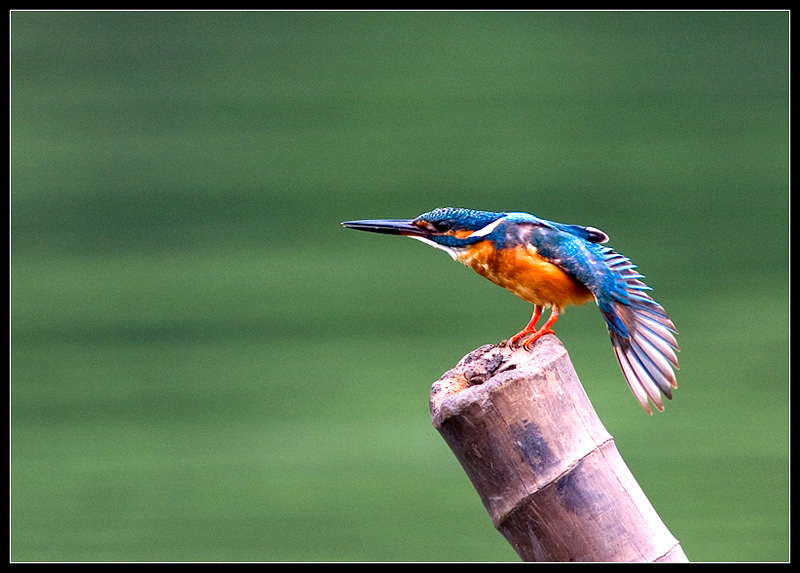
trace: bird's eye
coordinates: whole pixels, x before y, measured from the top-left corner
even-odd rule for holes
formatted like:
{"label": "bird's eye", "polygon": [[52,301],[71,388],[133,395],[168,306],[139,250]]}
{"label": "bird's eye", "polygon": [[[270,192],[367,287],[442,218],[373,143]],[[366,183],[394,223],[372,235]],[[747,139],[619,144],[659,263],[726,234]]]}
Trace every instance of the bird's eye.
{"label": "bird's eye", "polygon": [[437,221],[431,223],[431,224],[435,230],[442,233],[448,231],[451,227],[451,223],[445,220]]}

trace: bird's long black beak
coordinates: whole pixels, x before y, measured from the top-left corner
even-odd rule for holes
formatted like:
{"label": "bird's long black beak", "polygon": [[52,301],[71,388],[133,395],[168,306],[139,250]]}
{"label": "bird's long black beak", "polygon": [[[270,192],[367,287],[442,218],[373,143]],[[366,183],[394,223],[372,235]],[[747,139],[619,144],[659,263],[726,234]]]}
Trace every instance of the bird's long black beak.
{"label": "bird's long black beak", "polygon": [[431,233],[413,223],[413,220],[401,220],[381,219],[379,220],[363,220],[343,222],[342,225],[347,228],[378,233],[395,235],[416,236],[426,236]]}

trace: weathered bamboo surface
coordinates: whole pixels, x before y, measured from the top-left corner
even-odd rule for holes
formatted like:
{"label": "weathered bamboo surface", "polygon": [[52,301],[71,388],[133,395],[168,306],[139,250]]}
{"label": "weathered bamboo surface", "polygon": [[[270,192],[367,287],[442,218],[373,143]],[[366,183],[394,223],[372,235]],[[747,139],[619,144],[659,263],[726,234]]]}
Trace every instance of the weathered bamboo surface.
{"label": "weathered bamboo surface", "polygon": [[524,561],[665,562],[688,562],[677,540],[668,531],[619,454],[613,440],[597,416],[573,368],[566,351],[554,335],[543,336],[530,350],[488,345],[471,352],[431,387],[431,420],[458,459],[476,489],[493,522]]}

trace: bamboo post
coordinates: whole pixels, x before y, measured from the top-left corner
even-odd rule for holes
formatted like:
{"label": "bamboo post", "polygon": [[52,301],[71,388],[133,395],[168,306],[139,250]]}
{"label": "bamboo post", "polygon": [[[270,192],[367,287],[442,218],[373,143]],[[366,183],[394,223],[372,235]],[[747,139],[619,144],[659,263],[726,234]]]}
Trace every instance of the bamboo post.
{"label": "bamboo post", "polygon": [[688,562],[679,544],[664,525],[619,454],[613,440],[597,416],[573,368],[565,349],[555,336],[547,335],[536,342],[530,351],[486,344],[469,354],[432,386],[430,403],[433,424],[450,447],[476,489],[495,526],[525,561],[664,562]]}

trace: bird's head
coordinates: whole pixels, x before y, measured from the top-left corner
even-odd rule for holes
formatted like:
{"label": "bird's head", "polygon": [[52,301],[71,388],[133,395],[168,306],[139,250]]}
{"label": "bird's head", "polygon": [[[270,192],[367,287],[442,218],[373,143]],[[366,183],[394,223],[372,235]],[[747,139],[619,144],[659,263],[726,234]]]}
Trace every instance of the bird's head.
{"label": "bird's head", "polygon": [[348,228],[379,233],[406,236],[420,240],[448,252],[454,259],[471,245],[484,240],[495,230],[506,214],[457,208],[445,207],[421,215],[414,219],[401,220],[395,219],[363,220],[345,222],[341,224]]}

